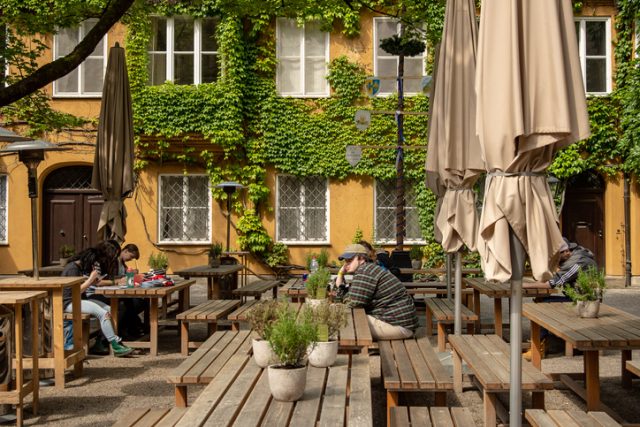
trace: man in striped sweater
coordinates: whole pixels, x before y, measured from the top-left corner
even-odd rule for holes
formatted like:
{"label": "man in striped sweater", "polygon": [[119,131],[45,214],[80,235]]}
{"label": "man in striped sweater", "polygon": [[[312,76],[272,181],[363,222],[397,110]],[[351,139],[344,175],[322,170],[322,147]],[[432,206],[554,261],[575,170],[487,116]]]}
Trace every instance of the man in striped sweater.
{"label": "man in striped sweater", "polygon": [[339,258],[345,262],[344,268],[340,270],[353,275],[353,279],[349,287],[348,296],[350,307],[363,307],[368,315],[368,320],[373,338],[379,340],[401,339],[411,337],[418,326],[418,321],[412,297],[407,293],[406,289],[395,275],[370,261],[367,249],[363,245],[353,244],[347,246]]}

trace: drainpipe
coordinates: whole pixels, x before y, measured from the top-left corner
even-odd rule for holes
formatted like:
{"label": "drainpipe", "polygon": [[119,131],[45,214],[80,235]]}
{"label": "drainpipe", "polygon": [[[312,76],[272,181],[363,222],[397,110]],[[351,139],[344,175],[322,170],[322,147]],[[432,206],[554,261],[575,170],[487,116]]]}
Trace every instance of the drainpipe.
{"label": "drainpipe", "polygon": [[624,230],[625,246],[625,287],[631,286],[632,265],[631,260],[631,250],[630,209],[630,176],[626,171],[624,174],[624,214],[625,226]]}

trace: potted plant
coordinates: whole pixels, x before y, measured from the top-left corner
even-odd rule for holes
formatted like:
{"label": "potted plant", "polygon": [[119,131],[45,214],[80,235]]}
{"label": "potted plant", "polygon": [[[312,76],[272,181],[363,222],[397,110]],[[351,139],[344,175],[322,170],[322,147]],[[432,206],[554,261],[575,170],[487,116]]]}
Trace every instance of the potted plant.
{"label": "potted plant", "polygon": [[303,362],[309,345],[317,339],[317,330],[308,311],[303,311],[299,317],[296,310],[284,303],[278,310],[277,318],[270,327],[269,342],[280,363],[268,366],[268,379],[272,395],[276,400],[293,402],[303,397],[306,382],[306,366]]}
{"label": "potted plant", "polygon": [[149,267],[154,271],[159,270],[166,270],[169,264],[168,257],[164,252],[160,252],[156,254],[156,253],[152,252],[149,257],[148,262]]}
{"label": "potted plant", "polygon": [[330,283],[331,277],[330,271],[326,268],[322,267],[308,277],[305,283],[305,287],[307,291],[307,295],[306,300],[310,305],[315,306],[324,300],[326,296],[327,285]]}
{"label": "potted plant", "polygon": [[415,269],[421,269],[422,265],[423,252],[421,247],[416,245],[412,246],[411,247],[409,253],[410,258],[412,263],[412,268]]}
{"label": "potted plant", "polygon": [[209,262],[209,266],[213,268],[220,267],[221,262],[221,258],[223,247],[220,242],[214,242],[210,247],[208,252]]}
{"label": "potted plant", "polygon": [[323,368],[331,366],[335,363],[338,351],[338,334],[341,328],[345,327],[347,323],[348,308],[343,304],[330,303],[326,300],[315,307],[309,307],[304,310],[310,310],[313,321],[317,326],[317,340],[311,347],[308,352],[308,359],[310,364],[315,367],[319,367]]}
{"label": "potted plant", "polygon": [[566,286],[562,291],[573,301],[576,306],[578,315],[583,318],[597,318],[600,306],[606,289],[606,285],[603,272],[596,267],[591,267],[579,271],[574,287]]}
{"label": "potted plant", "polygon": [[277,358],[269,343],[270,327],[277,318],[278,310],[281,304],[275,300],[261,300],[250,309],[246,314],[246,319],[250,324],[257,337],[252,340],[253,358],[256,364],[262,368],[264,368],[276,362]]}
{"label": "potted plant", "polygon": [[59,251],[60,258],[59,262],[61,266],[65,266],[70,258],[74,255],[75,255],[75,248],[71,245],[64,244],[60,246]]}

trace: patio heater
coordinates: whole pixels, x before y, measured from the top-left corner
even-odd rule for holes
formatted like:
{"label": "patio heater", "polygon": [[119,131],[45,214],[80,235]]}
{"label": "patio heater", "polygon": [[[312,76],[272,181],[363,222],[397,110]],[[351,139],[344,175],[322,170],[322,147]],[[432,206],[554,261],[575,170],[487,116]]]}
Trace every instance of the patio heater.
{"label": "patio heater", "polygon": [[38,241],[37,218],[37,201],[38,193],[37,170],[38,165],[44,158],[45,151],[61,151],[65,149],[54,144],[40,140],[32,140],[23,138],[12,143],[0,150],[0,153],[18,153],[19,161],[23,162],[28,170],[28,193],[31,200],[32,245],[33,276],[37,281],[39,278]]}
{"label": "patio heater", "polygon": [[230,230],[231,208],[231,197],[235,191],[244,188],[244,186],[238,183],[234,182],[223,182],[216,185],[215,188],[220,188],[226,193],[227,197],[227,223],[226,246],[226,252],[228,253],[230,250]]}

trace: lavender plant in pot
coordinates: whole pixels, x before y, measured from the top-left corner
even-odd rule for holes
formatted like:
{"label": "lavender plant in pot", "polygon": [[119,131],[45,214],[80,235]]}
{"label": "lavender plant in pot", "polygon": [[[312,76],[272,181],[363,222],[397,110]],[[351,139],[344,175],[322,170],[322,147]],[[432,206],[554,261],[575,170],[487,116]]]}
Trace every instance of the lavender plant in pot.
{"label": "lavender plant in pot", "polygon": [[270,389],[275,400],[292,402],[298,400],[303,396],[306,384],[306,365],[304,361],[307,351],[307,347],[313,342],[317,340],[317,329],[308,311],[303,311],[299,317],[295,309],[283,304],[278,310],[277,318],[270,327],[269,342],[280,362],[281,363],[268,366],[268,377]]}
{"label": "lavender plant in pot", "polygon": [[262,300],[248,310],[245,318],[250,324],[257,337],[252,340],[253,358],[256,364],[263,368],[277,362],[277,358],[268,341],[270,332],[271,325],[276,321],[278,314],[278,310],[281,304],[275,300]]}
{"label": "lavender plant in pot", "polygon": [[315,367],[325,368],[334,365],[338,351],[338,334],[341,328],[345,327],[347,323],[348,308],[344,304],[330,303],[326,300],[315,307],[310,306],[304,309],[310,311],[313,321],[317,326],[317,341],[312,344],[308,351],[308,359],[310,364]]}
{"label": "lavender plant in pot", "polygon": [[591,267],[579,271],[574,287],[567,286],[563,288],[563,292],[573,301],[576,306],[576,310],[578,315],[583,318],[594,318],[598,317],[600,305],[603,299],[606,288],[606,284],[603,271],[599,270],[595,267]]}

